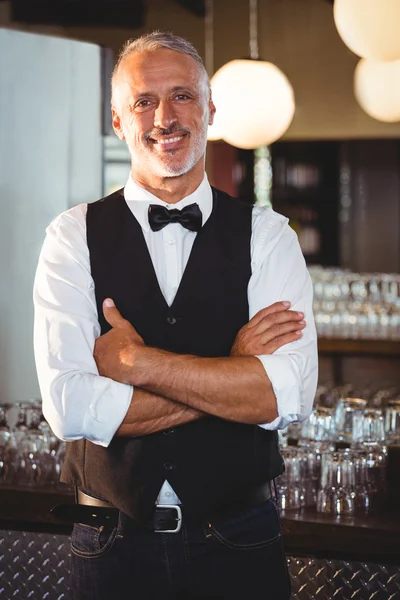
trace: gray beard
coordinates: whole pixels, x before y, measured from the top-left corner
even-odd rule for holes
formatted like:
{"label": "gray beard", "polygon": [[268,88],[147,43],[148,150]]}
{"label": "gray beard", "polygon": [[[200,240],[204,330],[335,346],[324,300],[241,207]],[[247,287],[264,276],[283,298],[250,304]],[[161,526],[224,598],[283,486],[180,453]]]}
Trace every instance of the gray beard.
{"label": "gray beard", "polygon": [[[177,165],[172,159],[170,163],[167,161],[163,163],[162,161],[157,161],[157,165],[155,166],[156,161],[150,159],[149,164],[150,170],[156,175],[160,177],[179,177],[189,172],[198,162],[205,152],[206,147],[206,143],[204,143],[204,147],[200,149],[200,144],[196,145],[186,159],[183,164]],[[153,171],[152,167],[155,167]]]}

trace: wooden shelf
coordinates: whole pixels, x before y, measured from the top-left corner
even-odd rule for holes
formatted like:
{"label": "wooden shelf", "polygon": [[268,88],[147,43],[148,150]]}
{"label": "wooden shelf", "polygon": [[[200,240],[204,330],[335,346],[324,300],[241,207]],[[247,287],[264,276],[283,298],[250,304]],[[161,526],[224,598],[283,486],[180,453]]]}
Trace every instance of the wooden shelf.
{"label": "wooden shelf", "polygon": [[386,511],[379,515],[362,517],[336,517],[317,513],[315,509],[309,508],[298,512],[288,511],[282,515],[282,524],[283,538],[287,554],[297,556],[307,556],[365,562],[375,562],[383,564],[400,564],[400,523],[398,511]]}
{"label": "wooden shelf", "polygon": [[328,338],[318,338],[318,349],[321,354],[342,354],[365,355],[396,356],[400,356],[400,341],[388,340],[366,339],[350,339]]}
{"label": "wooden shelf", "polygon": [[309,203],[314,204],[320,202],[324,192],[320,187],[299,188],[293,187],[277,187],[271,189],[271,197],[273,201],[280,202],[290,202],[295,204],[302,203]]}

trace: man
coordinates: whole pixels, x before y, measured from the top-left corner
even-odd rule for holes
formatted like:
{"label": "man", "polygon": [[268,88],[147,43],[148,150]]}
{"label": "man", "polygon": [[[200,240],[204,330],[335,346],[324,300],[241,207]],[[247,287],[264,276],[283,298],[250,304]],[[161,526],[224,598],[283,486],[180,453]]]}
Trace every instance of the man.
{"label": "man", "polygon": [[126,188],[94,204],[78,206],[58,217],[49,227],[39,262],[35,285],[35,352],[45,415],[57,435],[69,442],[61,479],[77,487],[77,506],[57,508],[59,516],[75,521],[72,537],[72,590],[76,600],[208,598],[289,599],[290,588],[276,507],[271,497],[271,481],[282,473],[283,464],[278,447],[277,429],[309,416],[317,379],[316,338],[312,315],[312,287],[296,238],[285,219],[270,209],[253,208],[211,188],[204,173],[207,128],[215,113],[206,72],[195,47],[175,35],[155,32],[125,44],[112,77],[112,116],[115,133],[127,143],[133,161]]}

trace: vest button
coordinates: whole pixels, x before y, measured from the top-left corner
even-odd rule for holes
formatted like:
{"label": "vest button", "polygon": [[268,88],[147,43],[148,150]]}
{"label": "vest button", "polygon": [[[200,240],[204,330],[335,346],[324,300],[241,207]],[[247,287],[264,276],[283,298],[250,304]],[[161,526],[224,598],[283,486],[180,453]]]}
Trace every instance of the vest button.
{"label": "vest button", "polygon": [[166,462],[165,464],[164,462],[164,467],[165,469],[170,471],[171,470],[175,469],[176,465],[174,463],[170,462]]}
{"label": "vest button", "polygon": [[165,435],[169,435],[175,433],[175,429],[171,428],[172,429],[167,429],[163,431],[164,436]]}
{"label": "vest button", "polygon": [[171,316],[170,316],[168,317],[167,318],[167,322],[171,325],[172,325],[176,324],[177,320],[175,317]]}

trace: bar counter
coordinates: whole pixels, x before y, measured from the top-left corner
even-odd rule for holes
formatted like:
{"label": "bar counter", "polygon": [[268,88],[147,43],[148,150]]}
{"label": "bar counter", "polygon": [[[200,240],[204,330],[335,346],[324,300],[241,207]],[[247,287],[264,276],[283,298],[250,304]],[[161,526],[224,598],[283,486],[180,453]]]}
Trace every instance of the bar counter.
{"label": "bar counter", "polygon": [[[336,519],[309,509],[300,512],[288,511],[282,518],[283,531],[288,567],[292,584],[292,600],[309,600],[313,598],[327,600],[400,600],[400,517],[396,501],[393,511],[388,510],[377,516],[346,518]],[[43,598],[50,600],[71,600],[69,584],[70,562],[69,536],[71,525],[56,521],[50,512],[51,507],[59,503],[75,502],[71,490],[10,489],[0,486],[0,595],[3,600],[27,600]]]}
{"label": "bar counter", "polygon": [[[369,562],[385,564],[400,565],[400,515],[398,510],[385,510],[382,514],[359,517],[333,517],[318,513],[312,508],[299,511],[287,511],[282,517],[283,533],[287,555]],[[50,490],[14,489],[0,488],[0,530],[9,531],[23,531],[69,535],[72,526],[56,520],[49,511],[57,503],[75,502],[71,490]]]}

